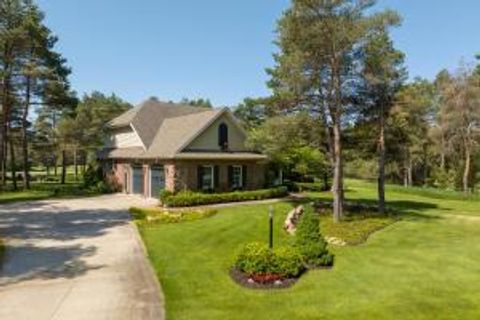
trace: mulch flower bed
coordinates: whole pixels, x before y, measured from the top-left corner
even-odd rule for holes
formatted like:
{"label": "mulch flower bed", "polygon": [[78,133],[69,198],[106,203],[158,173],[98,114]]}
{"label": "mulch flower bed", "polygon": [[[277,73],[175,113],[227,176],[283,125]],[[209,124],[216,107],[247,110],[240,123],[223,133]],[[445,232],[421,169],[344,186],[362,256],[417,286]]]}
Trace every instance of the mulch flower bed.
{"label": "mulch flower bed", "polygon": [[260,275],[255,275],[251,276],[233,267],[230,272],[231,278],[238,284],[244,287],[252,289],[277,289],[288,288],[294,285],[299,278],[292,278],[282,279],[280,276],[272,274]]}

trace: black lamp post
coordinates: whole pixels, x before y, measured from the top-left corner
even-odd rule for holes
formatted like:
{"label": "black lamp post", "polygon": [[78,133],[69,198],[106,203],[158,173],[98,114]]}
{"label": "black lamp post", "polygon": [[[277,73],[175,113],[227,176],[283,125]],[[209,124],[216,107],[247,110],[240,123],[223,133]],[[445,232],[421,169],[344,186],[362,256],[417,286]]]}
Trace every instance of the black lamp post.
{"label": "black lamp post", "polygon": [[272,249],[273,247],[273,212],[274,214],[273,206],[270,206],[269,209],[269,248]]}

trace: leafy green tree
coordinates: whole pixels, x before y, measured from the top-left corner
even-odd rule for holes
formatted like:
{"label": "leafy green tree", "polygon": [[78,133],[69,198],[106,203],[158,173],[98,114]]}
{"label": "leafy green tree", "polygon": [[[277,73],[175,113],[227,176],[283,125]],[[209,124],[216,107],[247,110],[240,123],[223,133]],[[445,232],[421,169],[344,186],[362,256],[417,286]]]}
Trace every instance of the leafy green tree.
{"label": "leafy green tree", "polygon": [[2,112],[1,117],[0,152],[1,176],[2,185],[6,185],[6,180],[8,147],[10,144],[10,160],[12,171],[14,187],[16,190],[14,140],[10,135],[12,128],[12,124],[15,120],[14,115],[18,106],[16,91],[19,84],[18,77],[21,66],[19,57],[23,49],[23,36],[24,27],[23,22],[26,4],[24,1],[10,0],[0,1],[0,54],[1,100]]}
{"label": "leafy green tree", "polygon": [[[3,167],[6,162],[5,144],[8,140],[8,127],[13,132],[18,130],[20,134],[23,168],[23,186],[29,189],[29,141],[31,137],[29,116],[33,107],[40,108],[60,105],[58,99],[63,99],[62,105],[66,104],[64,98],[68,97],[69,103],[73,101],[67,78],[70,71],[65,65],[65,60],[53,50],[57,40],[43,23],[44,15],[33,2],[28,0],[7,0],[0,2],[0,20],[2,24],[0,28],[0,44],[3,48],[0,60],[2,67],[2,81],[4,85],[2,93],[2,105],[4,105],[2,119],[3,124],[1,161]],[[10,138],[10,161],[15,164],[15,142]],[[15,187],[15,165],[11,165],[14,185]],[[74,103],[68,106],[73,107]]]}
{"label": "leafy green tree", "polygon": [[245,129],[249,130],[257,128],[265,122],[268,117],[276,116],[277,112],[275,112],[274,104],[274,100],[271,98],[245,98],[242,103],[235,107],[234,108],[233,112],[235,116],[242,124]]}
{"label": "leafy green tree", "polygon": [[268,119],[260,126],[251,130],[247,143],[251,147],[268,155],[272,162],[285,173],[285,177],[306,176],[328,176],[330,167],[322,149],[322,134],[315,122],[309,115],[305,113],[294,115],[273,117]]}
{"label": "leafy green tree", "polygon": [[350,115],[355,104],[356,86],[362,76],[358,66],[362,58],[362,48],[370,34],[382,28],[387,28],[398,23],[399,17],[395,12],[385,11],[370,15],[366,14],[376,1],[363,1],[343,0],[335,1],[313,0],[293,0],[291,6],[283,15],[278,23],[278,37],[277,42],[280,52],[274,55],[276,66],[268,71],[272,78],[269,84],[280,101],[285,101],[279,105],[286,111],[294,112],[306,108],[310,113],[319,115],[318,119],[325,129],[334,174],[333,185],[333,218],[337,223],[343,215],[343,174],[342,131],[346,117]]}
{"label": "leafy green tree", "polygon": [[213,106],[210,100],[208,99],[199,98],[197,99],[192,99],[184,98],[179,102],[182,104],[206,108],[213,108]]}
{"label": "leafy green tree", "polygon": [[477,65],[475,73],[476,72],[479,76],[480,74],[480,53],[476,55],[476,59],[478,64]]}
{"label": "leafy green tree", "polygon": [[463,154],[463,165],[462,188],[465,193],[470,193],[475,176],[474,167],[474,161],[477,150],[477,146],[480,140],[480,76],[473,71],[461,66],[457,73],[444,82],[441,88],[441,92],[443,99],[443,103],[442,107],[444,116],[448,122],[448,130],[447,134],[449,138],[455,146],[459,154]]}
{"label": "leafy green tree", "polygon": [[[389,151],[393,162],[398,162],[402,171],[403,181],[405,186],[411,186],[413,183],[413,176],[415,167],[422,167],[425,169],[428,164],[426,160],[428,147],[431,143],[428,133],[430,128],[432,119],[434,112],[434,85],[425,79],[416,79],[412,82],[402,87],[395,97],[395,104],[387,121],[389,144],[394,147]],[[424,173],[423,180],[426,178]]]}
{"label": "leafy green tree", "polygon": [[368,122],[373,122],[377,124],[374,131],[377,137],[378,161],[378,186],[379,214],[385,213],[385,175],[386,153],[385,138],[386,120],[394,103],[395,96],[406,76],[406,72],[403,65],[404,59],[404,54],[394,48],[392,41],[384,28],[380,28],[377,32],[373,32],[368,39],[364,51],[365,56],[364,63],[364,68],[365,94],[364,99],[365,103],[364,116],[366,116]]}
{"label": "leafy green tree", "polygon": [[[107,135],[106,123],[131,108],[132,105],[124,101],[114,94],[108,96],[102,93],[96,91],[83,97],[76,110],[75,119],[75,125],[71,126],[71,130],[76,131],[75,140],[84,152],[94,158],[103,145]],[[88,156],[83,157],[88,159]]]}

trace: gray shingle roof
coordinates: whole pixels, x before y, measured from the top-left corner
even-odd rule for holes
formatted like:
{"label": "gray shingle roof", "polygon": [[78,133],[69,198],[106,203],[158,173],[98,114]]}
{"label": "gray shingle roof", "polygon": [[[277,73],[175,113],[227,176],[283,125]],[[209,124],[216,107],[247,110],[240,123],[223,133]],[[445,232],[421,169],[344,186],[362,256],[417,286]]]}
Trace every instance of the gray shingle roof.
{"label": "gray shingle roof", "polygon": [[128,148],[107,149],[103,149],[97,156],[101,159],[112,159],[116,158],[125,159],[138,159],[142,158],[145,153],[145,150],[141,147],[130,147]]}
{"label": "gray shingle roof", "polygon": [[203,157],[210,159],[216,158],[221,159],[262,159],[266,157],[253,153],[224,153],[220,152],[196,153],[181,153],[183,147],[198,135],[228,109],[214,109],[204,108],[161,102],[151,99],[126,112],[108,123],[109,128],[119,128],[130,126],[137,132],[145,147],[136,147],[107,150],[103,150],[100,155],[101,158],[146,159],[171,159],[175,158],[188,159],[199,159]]}

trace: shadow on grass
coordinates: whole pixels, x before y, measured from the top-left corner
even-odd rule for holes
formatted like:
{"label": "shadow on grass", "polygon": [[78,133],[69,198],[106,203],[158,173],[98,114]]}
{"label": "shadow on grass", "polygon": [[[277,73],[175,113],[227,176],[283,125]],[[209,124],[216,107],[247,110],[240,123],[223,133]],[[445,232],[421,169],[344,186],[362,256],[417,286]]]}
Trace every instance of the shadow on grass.
{"label": "shadow on grass", "polygon": [[[386,202],[387,215],[395,216],[399,218],[435,219],[443,218],[439,215],[423,212],[425,211],[434,209],[439,210],[449,211],[452,209],[440,208],[437,204],[430,202],[415,201],[405,200],[394,200]],[[363,207],[362,210],[376,212],[378,207],[378,201],[371,199],[364,199],[360,198],[350,200],[346,199],[344,207],[345,207],[346,214],[356,215],[357,207]],[[315,197],[291,198],[287,200],[293,206],[303,205],[311,203],[320,203],[331,208],[332,200],[327,198],[313,196]],[[355,209],[349,211],[349,208],[355,207]]]}

